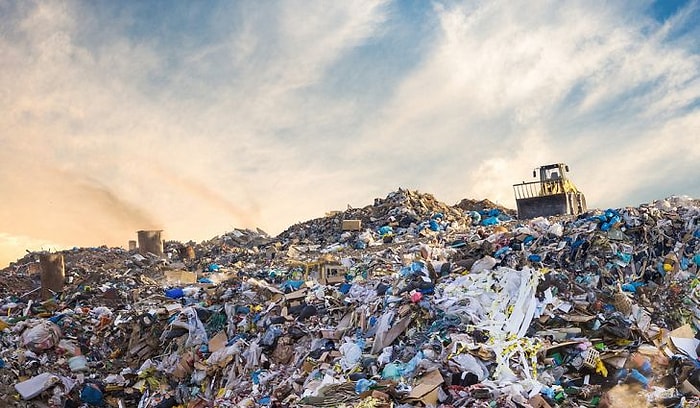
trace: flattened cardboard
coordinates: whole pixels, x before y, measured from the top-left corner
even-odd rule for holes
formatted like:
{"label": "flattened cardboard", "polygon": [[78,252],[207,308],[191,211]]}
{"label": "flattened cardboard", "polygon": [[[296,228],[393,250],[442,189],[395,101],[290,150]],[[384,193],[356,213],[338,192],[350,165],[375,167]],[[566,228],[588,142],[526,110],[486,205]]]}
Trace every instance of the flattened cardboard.
{"label": "flattened cardboard", "polygon": [[249,278],[246,282],[251,285],[254,286],[262,288],[267,290],[274,294],[284,295],[284,292],[273,286],[262,280],[258,280],[253,278]]}
{"label": "flattened cardboard", "polygon": [[304,288],[292,292],[285,295],[284,296],[284,297],[286,301],[291,303],[295,301],[299,301],[304,298],[305,298],[308,291],[308,289]]}
{"label": "flattened cardboard", "polygon": [[215,352],[225,347],[228,341],[227,335],[223,330],[210,339],[208,344],[208,348],[210,352]]}
{"label": "flattened cardboard", "polygon": [[580,315],[562,315],[561,317],[565,320],[569,322],[575,322],[579,323],[588,322],[596,318],[596,316]]}
{"label": "flattened cardboard", "polygon": [[673,330],[669,333],[670,337],[683,338],[691,339],[695,337],[695,335],[690,325],[691,324],[686,324],[674,330]]}
{"label": "flattened cardboard", "polygon": [[407,397],[407,400],[412,401],[420,401],[429,405],[436,405],[438,398],[438,392],[437,388],[444,382],[444,380],[439,370],[435,370],[428,373],[418,380],[418,384],[411,391]]}
{"label": "flattened cardboard", "polygon": [[189,284],[193,284],[197,282],[197,274],[194,272],[185,271],[181,270],[170,270],[165,272],[165,278],[168,283]]}
{"label": "flattened cardboard", "polygon": [[685,380],[678,388],[682,393],[687,394],[691,394],[695,396],[700,396],[700,390],[699,390],[695,387],[687,380]]}
{"label": "flattened cardboard", "polygon": [[546,402],[543,397],[539,395],[536,395],[531,398],[530,397],[529,404],[534,408],[551,408],[551,405]]}
{"label": "flattened cardboard", "polygon": [[373,344],[372,353],[377,353],[386,347],[392,344],[395,339],[405,331],[410,324],[412,320],[410,316],[406,316],[397,322],[385,333],[377,333]]}

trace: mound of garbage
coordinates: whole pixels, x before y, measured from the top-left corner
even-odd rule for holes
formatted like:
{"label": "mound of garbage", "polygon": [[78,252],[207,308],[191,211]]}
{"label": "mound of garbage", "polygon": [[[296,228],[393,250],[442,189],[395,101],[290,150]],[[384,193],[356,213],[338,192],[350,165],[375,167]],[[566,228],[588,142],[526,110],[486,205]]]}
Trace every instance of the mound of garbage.
{"label": "mound of garbage", "polygon": [[[700,202],[686,197],[673,197],[634,207],[591,211],[582,215],[517,220],[512,211],[486,201],[464,200],[450,207],[429,194],[401,189],[362,208],[352,208],[292,226],[274,238],[261,230],[237,229],[202,243],[165,241],[162,254],[108,247],[79,248],[53,253],[31,252],[0,272],[0,405],[10,407],[410,407],[539,407],[700,406],[699,320]],[[63,274],[60,290],[42,287],[47,256],[60,260]]]}

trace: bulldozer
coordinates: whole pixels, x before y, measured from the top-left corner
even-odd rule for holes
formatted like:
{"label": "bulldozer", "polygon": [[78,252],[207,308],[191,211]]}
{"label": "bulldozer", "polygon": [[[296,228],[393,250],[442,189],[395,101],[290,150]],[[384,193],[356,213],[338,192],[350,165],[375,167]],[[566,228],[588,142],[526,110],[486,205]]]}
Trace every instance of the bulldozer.
{"label": "bulldozer", "polygon": [[566,175],[569,171],[568,165],[561,163],[540,166],[533,170],[533,178],[539,177],[539,181],[525,182],[513,185],[517,208],[517,215],[519,219],[529,219],[541,216],[566,215],[578,215],[587,211],[586,200],[584,194],[578,190],[571,180]]}

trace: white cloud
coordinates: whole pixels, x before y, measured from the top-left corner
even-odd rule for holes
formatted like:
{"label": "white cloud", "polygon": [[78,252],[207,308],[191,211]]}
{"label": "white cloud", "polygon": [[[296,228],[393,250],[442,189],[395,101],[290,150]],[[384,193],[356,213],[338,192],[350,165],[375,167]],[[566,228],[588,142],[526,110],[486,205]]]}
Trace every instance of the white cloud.
{"label": "white cloud", "polygon": [[[373,32],[383,19],[383,2],[359,2],[331,5],[311,2],[270,4],[254,11],[255,17],[231,16],[247,23],[241,37],[220,37],[204,52],[172,45],[163,46],[150,38],[139,42],[116,29],[106,31],[124,36],[103,36],[105,41],[95,44],[81,40],[83,26],[100,27],[79,3],[22,3],[8,34],[0,38],[0,52],[5,56],[0,88],[9,108],[0,114],[4,144],[2,174],[12,181],[1,187],[3,197],[13,195],[12,206],[17,206],[34,191],[41,190],[30,209],[52,212],[47,224],[63,225],[52,233],[52,239],[69,244],[90,239],[97,243],[122,244],[140,224],[163,225],[169,237],[204,239],[238,226],[263,226],[275,232],[288,225],[290,217],[308,213],[306,198],[297,192],[319,179],[320,170],[314,166],[313,151],[316,141],[305,134],[319,126],[308,119],[318,117],[322,128],[343,112],[332,108],[323,112],[322,100],[307,101],[303,90],[321,80],[327,67]],[[119,197],[123,205],[153,214],[153,222],[141,218],[126,220],[104,207],[103,194],[92,195],[91,181],[96,180],[112,198]],[[3,222],[0,229],[19,236],[24,230],[38,232],[36,219],[22,222]],[[113,234],[95,234],[95,226],[79,222],[80,215],[106,226],[121,223]],[[152,87],[152,77],[165,79],[163,88]],[[129,27],[130,21],[114,21],[114,27]],[[288,132],[293,140],[285,140],[281,133]],[[23,217],[32,216],[24,211],[15,212]],[[322,209],[320,201],[313,208]]]}
{"label": "white cloud", "polygon": [[[357,154],[360,158],[375,147],[371,142],[377,133],[382,144],[392,144],[394,156],[409,155],[417,158],[411,177],[425,177],[424,185],[437,186],[454,200],[461,196],[490,197],[512,205],[510,185],[529,175],[529,169],[540,164],[567,160],[572,166],[572,179],[585,187],[590,203],[600,205],[625,205],[625,194],[647,180],[660,175],[657,157],[663,149],[668,157],[673,157],[672,148],[658,149],[659,143],[670,138],[687,145],[684,153],[696,158],[700,156],[698,149],[688,138],[696,137],[698,110],[686,108],[699,97],[698,78],[700,63],[697,56],[665,35],[673,19],[662,26],[643,14],[636,3],[574,2],[560,8],[559,3],[505,2],[486,2],[437,8],[443,32],[421,64],[403,81],[394,98],[374,123]],[[676,121],[681,121],[689,136],[684,138],[672,135],[664,128]],[[663,171],[685,172],[690,177],[687,169],[663,167]],[[421,155],[439,159],[421,163]],[[611,180],[611,174],[622,178]]]}

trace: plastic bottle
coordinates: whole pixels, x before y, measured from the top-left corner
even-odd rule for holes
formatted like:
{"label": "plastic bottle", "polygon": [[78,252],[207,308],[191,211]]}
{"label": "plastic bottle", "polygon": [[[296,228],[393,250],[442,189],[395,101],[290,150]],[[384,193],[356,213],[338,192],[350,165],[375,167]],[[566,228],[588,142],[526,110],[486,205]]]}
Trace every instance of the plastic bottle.
{"label": "plastic bottle", "polygon": [[648,388],[649,383],[649,379],[648,379],[641,373],[636,369],[631,369],[629,372],[628,378],[637,382],[641,384],[644,388]]}

